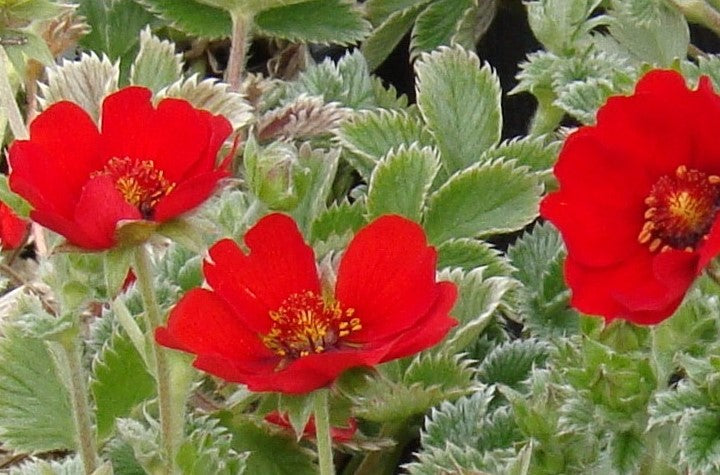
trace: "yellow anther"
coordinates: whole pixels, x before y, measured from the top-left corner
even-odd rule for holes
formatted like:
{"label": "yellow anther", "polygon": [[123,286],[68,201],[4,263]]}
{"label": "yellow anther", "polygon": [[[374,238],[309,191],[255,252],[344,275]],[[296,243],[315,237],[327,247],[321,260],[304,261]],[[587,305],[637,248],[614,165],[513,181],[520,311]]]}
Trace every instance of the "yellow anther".
{"label": "yellow anther", "polygon": [[655,252],[660,246],[662,243],[661,239],[657,238],[653,240],[649,246],[649,248],[651,252]]}
{"label": "yellow anther", "polygon": [[709,176],[708,177],[708,182],[713,185],[720,184],[720,176],[715,175],[711,175]]}
{"label": "yellow anther", "polygon": [[684,177],[686,174],[688,169],[687,168],[685,165],[680,165],[676,170],[676,176],[679,178],[684,178]]}

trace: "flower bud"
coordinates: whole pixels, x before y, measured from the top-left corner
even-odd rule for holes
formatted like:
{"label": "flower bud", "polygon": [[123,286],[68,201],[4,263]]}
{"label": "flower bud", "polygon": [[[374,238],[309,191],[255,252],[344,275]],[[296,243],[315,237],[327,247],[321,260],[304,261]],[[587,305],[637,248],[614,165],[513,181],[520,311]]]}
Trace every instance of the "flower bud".
{"label": "flower bud", "polygon": [[260,148],[255,140],[251,138],[246,145],[244,156],[248,186],[253,193],[271,209],[287,211],[292,209],[296,206],[299,199],[298,193],[294,184],[294,176],[300,167],[298,161],[298,153],[296,148],[291,144],[279,142],[274,143],[265,148]]}

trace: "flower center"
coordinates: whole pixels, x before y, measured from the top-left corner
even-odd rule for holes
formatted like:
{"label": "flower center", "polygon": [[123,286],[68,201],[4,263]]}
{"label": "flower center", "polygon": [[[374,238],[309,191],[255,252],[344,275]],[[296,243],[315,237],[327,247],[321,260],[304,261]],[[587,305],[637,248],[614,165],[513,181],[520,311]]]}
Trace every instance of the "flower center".
{"label": "flower center", "polygon": [[343,309],[338,302],[328,301],[310,290],[302,293],[294,293],[284,300],[278,310],[269,312],[273,323],[268,334],[262,337],[263,344],[278,355],[296,358],[306,356],[312,353],[320,353],[335,346],[340,339],[362,328],[360,320],[353,316],[354,309]]}
{"label": "flower center", "polygon": [[155,206],[160,199],[170,193],[176,185],[165,178],[162,170],[156,169],[152,160],[143,160],[126,157],[121,158],[115,157],[110,159],[102,170],[96,172],[91,176],[108,175],[115,181],[115,187],[128,203],[138,208],[144,219],[151,219]]}
{"label": "flower center", "polygon": [[711,227],[720,208],[720,176],[706,174],[697,170],[689,169],[685,166],[679,166],[674,174],[662,176],[655,184],[644,202],[648,207],[644,215],[646,220],[638,237],[639,243],[648,244],[651,253],[659,249],[663,252],[672,249],[681,249],[692,252],[700,240],[705,238]]}

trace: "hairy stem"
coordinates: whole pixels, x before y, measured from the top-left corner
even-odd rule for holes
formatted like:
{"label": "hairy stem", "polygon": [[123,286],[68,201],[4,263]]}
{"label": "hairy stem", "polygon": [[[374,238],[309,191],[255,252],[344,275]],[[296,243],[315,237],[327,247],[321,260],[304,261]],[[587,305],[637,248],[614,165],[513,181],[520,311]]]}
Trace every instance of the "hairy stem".
{"label": "hairy stem", "polygon": [[91,419],[88,399],[87,380],[86,373],[82,365],[81,349],[76,335],[69,335],[61,341],[62,353],[62,364],[66,366],[69,379],[68,386],[70,393],[76,440],[78,451],[83,464],[85,473],[90,475],[98,468],[98,461],[95,429]]}
{"label": "hairy stem", "polygon": [[[157,386],[162,448],[167,465],[167,473],[177,473],[175,461],[176,452],[180,442],[178,438],[182,431],[176,424],[182,424],[182,419],[175,421],[175,415],[172,410],[172,384],[170,370],[165,349],[153,344],[151,346],[151,358],[154,363],[155,375]],[[152,273],[149,252],[145,244],[137,247],[134,271],[135,272],[144,304],[148,335],[152,339],[156,328],[163,324],[162,317],[152,280]]]}
{"label": "hairy stem", "polygon": [[232,28],[231,45],[225,80],[229,83],[231,91],[238,91],[240,87],[245,66],[246,57],[246,53],[249,46],[250,33],[252,22],[252,17],[239,12],[231,12],[232,22]]}
{"label": "hairy stem", "polygon": [[15,139],[25,140],[29,137],[28,132],[16,101],[9,79],[7,64],[9,60],[4,48],[0,47],[0,104],[7,117],[11,131]]}
{"label": "hairy stem", "polygon": [[318,457],[319,461],[320,475],[333,475],[335,472],[334,468],[330,429],[328,402],[328,393],[327,389],[320,389],[315,392],[314,397],[314,416],[316,428],[316,436]]}

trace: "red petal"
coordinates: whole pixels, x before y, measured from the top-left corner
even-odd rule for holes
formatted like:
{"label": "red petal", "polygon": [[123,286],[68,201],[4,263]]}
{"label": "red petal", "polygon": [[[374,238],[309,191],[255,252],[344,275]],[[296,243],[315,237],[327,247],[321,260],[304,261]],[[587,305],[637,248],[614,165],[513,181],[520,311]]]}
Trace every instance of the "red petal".
{"label": "red petal", "polygon": [[[626,160],[623,156],[611,153],[600,140],[596,128],[584,127],[574,133],[566,140],[554,169],[554,172],[560,183],[560,190],[564,193],[598,204],[608,209],[608,213],[633,214],[640,208],[642,213],[645,209],[644,202],[657,178],[651,177],[641,163]],[[633,187],[627,184],[633,182]]]}
{"label": "red petal", "polygon": [[207,200],[217,187],[219,180],[230,175],[225,169],[219,169],[214,171],[195,176],[178,184],[176,188],[167,196],[161,199],[156,205],[153,219],[159,222],[163,222],[178,216],[194,209]]}
{"label": "red petal", "polygon": [[411,355],[431,347],[439,343],[458,322],[448,315],[455,304],[457,297],[457,290],[455,284],[448,282],[441,282],[437,285],[439,289],[438,297],[428,312],[417,324],[396,340],[388,354],[383,358],[382,362]]}
{"label": "red petal", "polygon": [[190,178],[188,171],[192,168],[198,168],[198,172],[207,172],[213,169],[216,161],[217,149],[214,156],[209,157],[207,152],[212,136],[211,123],[207,114],[202,113],[185,100],[177,99],[163,99],[158,105],[153,125],[155,130],[154,139],[158,148],[158,152],[155,156],[155,164],[157,168],[165,171],[166,176],[170,181],[177,182]]}
{"label": "red petal", "polygon": [[639,324],[656,323],[670,316],[681,302],[684,294],[696,275],[695,270],[697,254],[680,251],[669,251],[655,256],[641,255],[618,266],[605,268],[595,268],[582,266],[569,257],[566,261],[565,270],[567,283],[572,290],[572,305],[585,313],[605,316],[609,320],[620,317]]}
{"label": "red petal", "polygon": [[[97,242],[99,247],[93,246],[93,249],[112,247],[115,243],[115,233],[119,220],[141,220],[142,216],[137,208],[127,203],[121,193],[115,188],[114,183],[109,176],[103,175],[91,179],[84,187],[75,212],[75,221],[79,229]],[[80,247],[82,243],[73,243]],[[71,236],[66,236],[69,240]]]}
{"label": "red petal", "polygon": [[313,250],[304,241],[294,221],[287,216],[280,214],[272,214],[263,218],[245,234],[244,242],[250,251],[246,256],[232,240],[223,240],[217,243],[209,250],[210,260],[205,262],[204,273],[210,286],[233,307],[239,318],[254,331],[265,334],[269,331],[271,323],[269,312],[280,307],[281,303],[292,294],[307,291],[320,293],[320,283],[318,278]]}
{"label": "red petal", "polygon": [[[210,137],[202,159],[198,160],[193,167],[189,168],[185,175],[188,177],[208,172],[216,168],[218,152],[224,143],[232,132],[232,125],[225,117],[217,115],[213,115],[206,111],[198,109],[198,113],[202,120],[208,122],[210,129]],[[232,149],[234,154],[235,147]]]}
{"label": "red petal", "polygon": [[20,218],[4,203],[0,202],[0,239],[3,249],[14,249],[22,244],[28,231],[29,222]]}
{"label": "red petal", "polygon": [[706,234],[707,239],[701,241],[697,251],[699,255],[698,265],[697,269],[698,273],[702,271],[708,263],[720,254],[720,216],[716,215],[715,221],[707,235]]}
{"label": "red petal", "polygon": [[100,250],[108,248],[108,243],[104,240],[99,240],[95,237],[87,234],[82,230],[78,226],[73,220],[67,219],[58,214],[50,213],[40,209],[31,211],[30,216],[33,221],[65,237],[67,241],[80,248],[88,250]]}
{"label": "red petal", "polygon": [[127,157],[141,159],[155,159],[157,155],[159,144],[156,139],[155,120],[155,111],[151,102],[152,93],[148,88],[134,86],[123,89],[106,97],[103,103],[101,125],[104,161],[114,157]]}
{"label": "red petal", "polygon": [[335,295],[344,308],[353,308],[362,325],[362,329],[350,335],[346,341],[359,342],[375,341],[395,335],[416,324],[426,313],[438,296],[439,291],[435,281],[436,261],[436,250],[428,245],[424,232],[419,225],[399,216],[383,216],[359,231],[350,244],[342,259],[339,269]]}
{"label": "red petal", "polygon": [[56,182],[62,182],[71,192],[77,195],[91,172],[102,168],[103,162],[100,152],[100,137],[97,127],[89,115],[81,108],[74,103],[63,101],[54,104],[35,118],[30,125],[30,141],[38,147],[45,154],[46,166],[52,163],[49,173],[53,173]]}
{"label": "red petal", "polygon": [[[212,292],[204,289],[193,289],[184,295],[171,312],[166,326],[156,329],[155,339],[161,345],[195,354],[199,360],[207,357],[228,359],[233,366],[244,371],[254,371],[273,367],[278,361],[277,357],[265,347],[256,335],[245,327],[233,313],[232,309]],[[209,372],[217,374],[214,370]]]}
{"label": "red petal", "polygon": [[36,209],[42,209],[48,212],[60,214],[66,218],[71,218],[81,189],[73,190],[69,182],[62,179],[65,173],[62,169],[64,165],[55,159],[53,155],[45,152],[42,148],[29,141],[15,141],[10,148],[9,155],[10,172],[9,177],[9,184],[11,189],[24,198]]}
{"label": "red petal", "polygon": [[[303,394],[329,385],[347,369],[355,367],[367,366],[371,367],[376,365],[388,351],[387,345],[378,348],[360,350],[356,349],[332,351],[305,356],[293,361],[285,368],[279,371],[271,371],[241,374],[238,368],[222,368],[227,369],[227,373],[220,376],[228,380],[246,384],[251,391],[273,391],[291,394]],[[199,369],[213,368],[221,368],[222,364],[219,360],[206,359],[202,361],[197,360],[196,365]]]}
{"label": "red petal", "polygon": [[679,165],[692,166],[694,146],[692,123],[688,120],[693,108],[687,106],[694,100],[679,73],[668,71],[656,71],[647,74],[641,79],[636,88],[636,94],[628,97],[612,97],[598,112],[596,129],[599,139],[609,151],[629,163],[640,163],[651,177],[657,177],[674,172]]}
{"label": "red petal", "polygon": [[647,248],[637,241],[644,222],[643,214],[645,210],[640,210],[636,218],[616,216],[595,204],[581,201],[578,197],[570,196],[561,191],[546,196],[541,203],[540,210],[541,215],[552,222],[560,230],[570,255],[579,263],[592,266],[605,266],[617,263],[639,252],[645,252]]}

